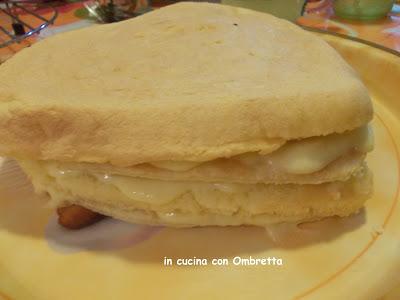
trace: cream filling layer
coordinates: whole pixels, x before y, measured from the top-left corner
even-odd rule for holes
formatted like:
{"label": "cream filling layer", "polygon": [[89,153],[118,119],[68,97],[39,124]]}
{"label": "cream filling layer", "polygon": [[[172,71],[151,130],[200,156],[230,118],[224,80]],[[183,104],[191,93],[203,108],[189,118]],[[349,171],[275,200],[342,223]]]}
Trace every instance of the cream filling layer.
{"label": "cream filling layer", "polygon": [[21,166],[30,177],[37,191],[48,191],[56,205],[67,205],[71,203],[79,203],[79,199],[84,199],[107,206],[117,206],[124,210],[140,209],[165,214],[177,212],[198,214],[209,213],[225,215],[233,215],[240,211],[251,215],[264,213],[286,215],[308,214],[310,207],[318,206],[325,207],[336,206],[338,201],[342,201],[350,196],[360,196],[365,197],[369,192],[368,184],[364,184],[365,170],[361,170],[346,182],[332,182],[316,185],[307,185],[285,184],[281,185],[265,184],[214,183],[169,181],[155,180],[93,172],[60,168],[53,162],[39,161],[20,161]]}
{"label": "cream filling layer", "polygon": [[[257,153],[247,153],[230,158],[240,161],[242,163],[250,166],[268,163],[277,167],[283,171],[290,174],[308,174],[313,173],[322,169],[335,160],[352,150],[364,153],[372,151],[374,142],[372,128],[368,125],[340,134],[333,134],[325,136],[307,138],[302,140],[290,141],[277,150],[267,155],[261,155]],[[169,161],[160,161],[158,162],[150,162],[151,165],[158,168],[179,172],[187,171],[198,166],[205,162]]]}

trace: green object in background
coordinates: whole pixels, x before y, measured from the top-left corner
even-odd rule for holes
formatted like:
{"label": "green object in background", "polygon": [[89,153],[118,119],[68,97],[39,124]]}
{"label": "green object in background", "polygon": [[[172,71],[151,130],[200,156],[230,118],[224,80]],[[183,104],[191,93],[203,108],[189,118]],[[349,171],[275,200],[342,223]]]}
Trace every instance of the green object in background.
{"label": "green object in background", "polygon": [[222,0],[221,3],[234,6],[243,7],[272,14],[278,17],[286,19],[290,21],[295,21],[301,15],[305,0]]}
{"label": "green object in background", "polygon": [[396,0],[334,0],[334,6],[335,14],[340,17],[348,19],[361,20],[374,20],[382,18],[386,16],[391,10],[395,1]]}

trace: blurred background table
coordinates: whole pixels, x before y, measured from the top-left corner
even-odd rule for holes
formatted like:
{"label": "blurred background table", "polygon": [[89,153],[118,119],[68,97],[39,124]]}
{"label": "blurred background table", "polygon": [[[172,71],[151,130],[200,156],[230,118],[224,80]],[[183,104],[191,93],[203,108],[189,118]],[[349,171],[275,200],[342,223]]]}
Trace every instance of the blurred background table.
{"label": "blurred background table", "polygon": [[400,52],[400,5],[396,4],[394,5],[391,13],[386,17],[382,19],[374,21],[354,21],[342,19],[335,16],[333,9],[333,0],[323,0],[319,1],[314,1],[307,4],[304,16],[298,19],[297,23],[301,25],[327,31],[339,33],[354,37],[360,38]]}

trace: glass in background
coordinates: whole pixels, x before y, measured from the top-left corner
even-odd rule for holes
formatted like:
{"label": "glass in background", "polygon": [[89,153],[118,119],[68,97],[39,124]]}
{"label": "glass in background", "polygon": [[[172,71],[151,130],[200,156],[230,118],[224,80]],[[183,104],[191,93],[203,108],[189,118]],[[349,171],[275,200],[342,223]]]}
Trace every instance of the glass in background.
{"label": "glass in background", "polygon": [[222,0],[220,3],[234,6],[243,7],[272,14],[278,17],[286,19],[290,21],[294,21],[301,16],[302,12],[305,2],[305,0]]}
{"label": "glass in background", "polygon": [[382,18],[386,16],[391,10],[395,1],[396,0],[334,0],[334,10],[336,15],[342,18],[358,20],[374,20]]}

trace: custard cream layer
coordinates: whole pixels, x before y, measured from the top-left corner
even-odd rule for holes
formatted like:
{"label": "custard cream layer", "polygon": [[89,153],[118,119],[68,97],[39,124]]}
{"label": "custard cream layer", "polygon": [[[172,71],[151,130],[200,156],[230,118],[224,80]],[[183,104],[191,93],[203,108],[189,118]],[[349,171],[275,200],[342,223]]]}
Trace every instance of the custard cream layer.
{"label": "custard cream layer", "polygon": [[307,185],[285,184],[280,185],[268,184],[255,184],[187,182],[181,182],[143,179],[134,177],[93,173],[77,170],[55,168],[53,164],[35,161],[20,161],[21,166],[30,177],[37,191],[49,193],[56,206],[63,206],[71,204],[82,204],[92,209],[112,216],[121,217],[114,209],[123,212],[134,211],[138,210],[153,214],[164,221],[180,224],[178,216],[199,216],[209,215],[234,216],[239,215],[245,218],[255,215],[264,214],[292,217],[289,220],[336,215],[344,215],[352,213],[359,208],[370,193],[370,177],[367,169],[363,168],[347,181],[339,181],[315,185]]}
{"label": "custard cream layer", "polygon": [[[257,153],[248,153],[232,157],[231,158],[251,167],[256,165],[265,164],[272,165],[283,172],[290,174],[308,174],[316,172],[322,169],[332,162],[351,151],[362,153],[370,152],[373,148],[373,135],[371,126],[364,126],[354,130],[339,134],[308,138],[294,141],[290,141],[277,150],[267,155],[261,155]],[[179,172],[187,171],[196,167],[202,164],[202,162],[183,162],[161,161],[148,163],[158,168]]]}

